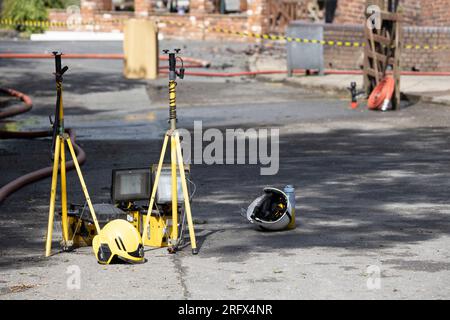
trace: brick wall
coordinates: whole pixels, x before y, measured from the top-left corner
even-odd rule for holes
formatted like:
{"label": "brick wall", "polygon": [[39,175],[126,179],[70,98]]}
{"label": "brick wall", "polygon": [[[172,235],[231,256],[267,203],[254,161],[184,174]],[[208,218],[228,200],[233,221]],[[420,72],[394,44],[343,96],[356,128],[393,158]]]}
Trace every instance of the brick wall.
{"label": "brick wall", "polygon": [[[422,71],[450,71],[450,55],[448,50],[410,50],[404,49],[402,57],[402,62],[405,70],[411,70],[413,67]],[[404,36],[405,43],[419,43],[423,45],[428,45],[433,46],[437,45],[450,47],[450,27],[405,27]]]}
{"label": "brick wall", "polygon": [[[400,0],[399,10],[403,13],[404,21],[405,25],[412,26],[450,26],[450,0]],[[365,10],[368,3],[380,5],[382,7],[387,4],[387,0],[337,0],[338,2],[334,23],[339,24],[352,25],[365,23]],[[299,0],[299,20],[310,21],[307,6],[309,0]]]}
{"label": "brick wall", "polygon": [[[325,67],[332,69],[357,69],[363,62],[363,50],[358,48],[330,46],[324,46],[324,53]],[[364,42],[363,27],[359,25],[326,25],[324,32],[324,38],[328,41],[343,41]]]}
{"label": "brick wall", "polygon": [[[207,39],[217,40],[225,39],[239,41],[247,41],[246,39],[228,35],[229,34],[207,31],[206,28],[220,28],[230,30],[248,30],[249,26],[247,17],[242,15],[229,15],[225,16],[218,14],[206,14],[201,16],[183,15],[163,15],[153,16],[149,18],[159,22],[159,32],[162,38],[181,39]],[[166,23],[167,20],[184,24],[181,27],[173,23]]]}
{"label": "brick wall", "polygon": [[112,0],[81,0],[80,2],[80,6],[81,10],[87,12],[104,11],[108,11],[112,10],[113,6],[112,5]]}
{"label": "brick wall", "polygon": [[[416,69],[422,71],[450,71],[450,56],[447,50],[427,50],[403,49],[402,54],[402,69],[409,71]],[[417,44],[435,46],[450,46],[450,27],[422,27],[410,26],[404,28],[404,44]],[[324,52],[325,64],[326,68],[341,69],[359,69],[363,62],[363,48],[337,47],[326,46]],[[348,25],[344,26],[332,25],[328,25],[325,29],[325,40],[332,40],[355,41],[361,42],[364,41],[363,32],[363,27],[359,25]]]}
{"label": "brick wall", "polygon": [[252,32],[261,33],[267,32],[267,25],[269,24],[269,20],[267,16],[267,2],[264,0],[252,0],[248,6],[248,17],[249,29],[244,29]]}
{"label": "brick wall", "polygon": [[[74,25],[70,27],[70,30],[75,31],[86,31],[109,32],[123,32],[123,21],[134,17],[134,12],[115,12],[111,11],[101,12],[89,12],[81,11],[81,15],[83,23],[82,25]],[[67,22],[69,17],[65,10],[59,10],[53,9],[49,11],[49,20],[52,22]],[[67,27],[52,27],[52,30],[58,31],[59,30],[67,30]]]}
{"label": "brick wall", "polygon": [[[231,39],[235,41],[248,41],[248,39],[229,35],[224,33],[210,32],[206,31],[206,27],[214,28],[215,27],[230,30],[234,30],[245,31],[250,29],[249,20],[246,15],[230,15],[210,14],[194,15],[160,14],[156,15],[150,12],[148,18],[158,23],[160,35],[165,38],[180,39]],[[122,32],[125,20],[134,17],[134,13],[130,12],[101,12],[91,13],[81,12],[83,25],[73,27],[72,30],[77,31],[117,32]],[[68,17],[66,11],[62,10],[51,10],[49,13],[49,20],[53,22],[66,22]],[[53,27],[52,30],[66,30],[66,27]],[[178,23],[184,24],[182,26],[176,25]],[[168,20],[173,23],[167,23]]]}
{"label": "brick wall", "polygon": [[338,0],[338,5],[337,9],[334,23],[339,24],[356,24],[360,23],[362,24],[365,18],[364,12],[366,3],[366,0]]}
{"label": "brick wall", "polygon": [[[378,4],[387,3],[386,1],[366,0],[338,0],[338,6],[335,21],[336,24],[355,24],[364,23],[365,19],[365,14],[364,12],[368,2]],[[400,4],[399,8],[404,17],[404,23],[407,25],[421,25],[421,10],[425,6],[421,3],[425,0],[400,0]],[[427,7],[434,8],[434,1],[427,1]],[[450,0],[437,0],[437,3],[441,1],[450,3]],[[436,9],[428,9],[433,13]],[[446,21],[450,24],[450,19]]]}
{"label": "brick wall", "polygon": [[[191,13],[187,15],[167,14],[157,14],[153,12],[149,0],[135,0],[136,6],[140,6],[140,12],[148,13],[148,18],[159,22],[160,35],[164,38],[193,39],[225,39],[233,41],[241,41],[254,42],[256,39],[239,37],[222,33],[206,31],[206,27],[215,27],[238,31],[249,31],[258,33],[266,31],[264,26],[267,21],[265,14],[267,9],[265,0],[254,0],[248,2],[248,14],[232,15],[209,14],[207,8],[208,0],[193,0],[195,14]],[[447,21],[447,4],[450,9],[450,0],[438,0],[427,2],[423,0],[400,0],[406,18],[404,35],[406,44],[435,45],[445,45],[450,46],[450,27],[421,27],[422,24],[450,25]],[[363,24],[365,20],[363,11],[367,0],[340,0],[335,24],[325,25],[325,39],[336,41],[354,41],[363,42]],[[403,70],[417,69],[423,71],[436,71],[441,70],[450,71],[450,54],[446,51],[405,50],[402,55]],[[83,21],[95,24],[79,26],[75,30],[113,31],[117,32],[123,30],[123,23],[117,20],[125,20],[133,17],[134,13],[103,12],[99,11],[85,10],[82,14]],[[344,69],[358,69],[363,61],[363,49],[351,47],[333,47],[325,46],[325,59],[327,68]],[[65,11],[51,10],[50,15],[50,21],[67,21],[67,15]],[[181,27],[175,24],[166,23],[167,20],[183,23]]]}
{"label": "brick wall", "polygon": [[420,22],[422,26],[450,26],[450,0],[437,0],[429,1],[421,0],[421,20]]}
{"label": "brick wall", "polygon": [[151,11],[153,10],[154,2],[151,0],[135,0],[134,2],[135,14],[138,16],[148,16]]}

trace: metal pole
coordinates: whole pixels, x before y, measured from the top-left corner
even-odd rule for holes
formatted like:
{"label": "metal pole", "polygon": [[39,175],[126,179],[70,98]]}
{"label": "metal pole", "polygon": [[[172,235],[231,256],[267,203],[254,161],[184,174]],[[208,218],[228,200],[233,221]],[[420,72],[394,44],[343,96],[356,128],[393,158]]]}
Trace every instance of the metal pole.
{"label": "metal pole", "polygon": [[169,109],[169,115],[170,129],[174,131],[176,128],[177,117],[176,110],[176,88],[177,84],[176,81],[177,77],[176,66],[176,57],[175,53],[169,53]]}
{"label": "metal pole", "polygon": [[171,191],[172,197],[172,223],[171,246],[175,246],[178,239],[178,195],[177,166],[176,142],[173,131],[172,133],[171,140],[171,167],[172,181],[171,179],[172,185]]}
{"label": "metal pole", "polygon": [[178,164],[179,168],[185,205],[186,214],[188,225],[190,238],[191,242],[192,252],[195,256],[198,252],[196,241],[194,226],[191,211],[189,195],[184,169],[184,165],[179,134],[178,132],[175,132],[175,138],[178,160]]}
{"label": "metal pole", "polygon": [[71,141],[69,136],[67,135],[65,138],[67,142],[77,173],[86,199],[86,201],[90,210],[91,214],[98,235],[100,232],[100,227],[96,216],[95,211],[88,192],[79,164]]}
{"label": "metal pole", "polygon": [[46,247],[45,256],[48,257],[51,255],[52,238],[55,207],[56,197],[56,192],[58,176],[58,168],[60,153],[60,147],[61,147],[59,134],[56,138],[55,149],[54,154],[53,171],[51,189],[51,194],[49,212],[48,223],[48,227],[46,241]]}
{"label": "metal pole", "polygon": [[177,77],[176,64],[176,53],[169,53],[169,118],[171,134],[171,180],[172,188],[171,186],[172,204],[172,225],[171,240],[170,245],[175,246],[178,239],[178,195],[177,191],[178,187],[177,174],[177,164],[176,143],[174,135],[173,135],[176,129],[177,118],[176,107],[176,88],[177,84],[176,81]]}
{"label": "metal pole", "polygon": [[63,247],[67,249],[69,237],[68,228],[68,220],[67,197],[67,190],[66,169],[65,146],[65,142],[64,138],[60,140],[60,155],[61,187],[61,193],[62,215],[62,225],[63,241],[65,242]]}
{"label": "metal pole", "polygon": [[163,145],[158,166],[156,174],[153,188],[150,200],[147,214],[143,228],[143,232],[142,237],[145,244],[145,239],[150,239],[149,236],[148,227],[149,229],[150,218],[155,200],[157,189],[159,184],[160,176],[162,169],[168,143],[169,137],[168,133],[165,136]]}

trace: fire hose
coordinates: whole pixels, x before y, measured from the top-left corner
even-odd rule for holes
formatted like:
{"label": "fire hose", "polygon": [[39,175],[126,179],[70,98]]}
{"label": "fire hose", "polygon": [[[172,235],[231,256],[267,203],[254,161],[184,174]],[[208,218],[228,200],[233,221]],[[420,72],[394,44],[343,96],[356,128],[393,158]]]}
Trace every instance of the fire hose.
{"label": "fire hose", "polygon": [[[112,60],[124,60],[124,54],[64,54],[64,59],[89,59]],[[53,59],[53,55],[49,54],[31,53],[0,53],[0,59]],[[191,64],[185,65],[185,67],[192,68],[210,68],[210,62],[208,61],[195,58],[185,57],[184,61]],[[161,61],[168,61],[168,58],[165,56],[160,56],[159,59]],[[164,69],[169,68],[164,66],[159,69]]]}
{"label": "fire hose", "polygon": [[[238,72],[192,72],[186,71],[186,75],[194,76],[217,77],[233,77],[278,74],[287,74],[287,70],[262,70],[264,71]],[[119,60],[124,60],[124,54],[64,54],[64,59],[86,59]],[[51,59],[54,57],[50,54],[18,53],[0,53],[0,59]],[[188,57],[184,57],[183,60],[190,64],[185,66],[185,68],[208,68],[212,65],[209,61]],[[406,71],[402,71],[400,75],[407,76],[450,76],[450,72],[426,72]],[[324,75],[362,75],[364,71],[358,70],[325,70]],[[314,74],[319,71],[313,70],[309,71],[305,70],[294,70],[294,73],[299,74]],[[160,72],[164,74],[168,72],[167,67],[162,65]],[[158,60],[163,61],[167,61],[167,57],[161,55]]]}
{"label": "fire hose", "polygon": [[[49,166],[24,175],[0,188],[0,204],[9,196],[27,185],[51,176],[53,167]],[[2,119],[24,113],[30,111],[32,108],[32,100],[26,95],[18,91],[11,89],[0,88],[0,92],[4,93],[13,97],[20,99],[24,104],[8,108],[6,110],[0,111],[0,119]],[[50,129],[46,131],[12,132],[8,131],[0,131],[0,139],[32,139],[37,138],[52,137],[53,133]],[[82,165],[86,160],[86,154],[82,148],[75,143],[76,136],[74,129],[67,129],[66,131],[69,135],[73,143],[74,148],[77,155],[78,162]],[[67,170],[71,170],[75,168],[73,161],[68,161],[66,165]]]}
{"label": "fire hose", "polygon": [[[47,167],[42,169],[32,172],[13,181],[4,186],[0,190],[0,203],[2,203],[9,195],[27,185],[52,175],[52,167]],[[265,71],[225,72],[202,72],[186,71],[184,75],[204,77],[236,77],[281,74],[287,74],[286,70],[263,70]],[[0,92],[19,98],[23,102],[23,106],[10,107],[6,110],[0,111],[0,119],[17,115],[31,110],[32,106],[32,102],[30,98],[24,94],[15,90],[0,88]],[[374,108],[379,108],[389,97],[390,87],[389,79],[379,85],[374,91],[369,101],[369,107]],[[28,132],[16,132],[0,131],[0,138],[5,139],[29,139],[47,137],[52,137],[52,131]],[[124,54],[65,54],[64,59],[103,59],[124,60]],[[54,57],[50,54],[6,53],[0,53],[0,59],[50,59]],[[72,129],[67,129],[67,133],[71,136],[80,166],[86,159],[86,153],[75,142],[75,133]],[[194,58],[184,57],[184,61],[190,63],[186,68],[209,68],[211,64],[207,61]],[[400,75],[415,76],[450,76],[450,72],[415,72],[403,71]],[[364,73],[359,70],[325,70],[324,75],[361,75]],[[318,71],[294,70],[294,74],[313,74]],[[73,160],[67,163],[67,171],[74,168]],[[164,74],[168,73],[167,67],[162,66],[159,71]],[[162,56],[158,59],[165,62],[168,57]]]}
{"label": "fire hose", "polygon": [[375,88],[371,94],[368,100],[368,105],[369,109],[374,110],[380,109],[385,110],[387,109],[395,90],[395,79],[391,76],[386,76]]}
{"label": "fire hose", "polygon": [[0,92],[11,96],[16,97],[22,101],[24,105],[21,105],[10,107],[5,110],[0,110],[0,119],[4,119],[5,118],[14,116],[23,113],[30,111],[32,108],[32,102],[30,98],[22,93],[12,89],[8,89],[0,88]]}

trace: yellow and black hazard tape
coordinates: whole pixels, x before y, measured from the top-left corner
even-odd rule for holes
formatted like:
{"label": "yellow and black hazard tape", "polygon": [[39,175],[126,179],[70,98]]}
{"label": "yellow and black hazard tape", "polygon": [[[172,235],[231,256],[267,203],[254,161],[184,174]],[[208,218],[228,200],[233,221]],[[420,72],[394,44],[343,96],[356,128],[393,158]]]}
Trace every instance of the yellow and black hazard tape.
{"label": "yellow and black hazard tape", "polygon": [[245,32],[229,30],[221,28],[214,27],[212,28],[205,28],[208,30],[220,33],[223,33],[245,37],[254,38],[265,40],[281,41],[303,43],[312,44],[316,44],[332,46],[358,47],[362,47],[365,46],[365,43],[344,41],[327,41],[323,40],[309,39],[297,38],[279,35],[263,34]]}
{"label": "yellow and black hazard tape", "polygon": [[73,23],[69,22],[58,21],[42,20],[22,20],[4,19],[0,19],[0,26],[16,26],[39,27],[43,28],[60,27],[83,26],[92,26],[104,24],[105,22],[113,24],[121,24],[125,20],[103,20],[98,22],[94,21],[74,21]]}
{"label": "yellow and black hazard tape", "polygon": [[[222,33],[239,36],[251,38],[255,38],[265,40],[292,42],[302,43],[309,44],[316,44],[329,46],[342,47],[352,47],[357,48],[366,46],[366,42],[348,41],[341,41],[325,40],[309,39],[269,34],[263,34],[248,32],[237,31],[233,30],[216,27],[205,27],[205,30],[213,32]],[[403,47],[409,50],[449,50],[450,46],[424,45],[418,45],[408,44]],[[187,25],[181,22],[171,21],[158,21],[160,22],[179,26],[180,27],[184,27]]]}
{"label": "yellow and black hazard tape", "polygon": [[41,27],[45,27],[43,28],[52,27],[62,27],[67,26],[67,23],[60,22],[44,21],[37,21],[29,20],[23,21],[8,19],[0,19],[0,25],[7,26],[20,26]]}
{"label": "yellow and black hazard tape", "polygon": [[418,45],[408,44],[404,46],[405,49],[410,50],[449,50],[450,48],[450,46],[444,46],[446,45],[441,46],[435,45]]}
{"label": "yellow and black hazard tape", "polygon": [[[358,48],[365,47],[367,43],[355,41],[341,41],[325,40],[309,39],[269,34],[262,34],[250,32],[245,32],[216,27],[203,26],[204,30],[211,32],[221,33],[249,38],[252,38],[264,40],[292,42],[308,44],[314,44],[326,46],[339,47]],[[91,25],[93,26],[102,24],[106,22],[113,24],[122,24],[126,20],[107,20],[99,22],[93,21],[77,21],[73,23],[57,21],[41,20],[33,20],[19,21],[11,19],[0,19],[0,25],[15,26],[21,25],[24,26],[48,28],[55,27],[87,26]],[[410,50],[450,50],[450,46],[442,45],[424,45],[406,44],[403,49]],[[177,21],[169,20],[161,20],[157,19],[155,22],[174,25],[181,27],[185,27],[190,24]]]}
{"label": "yellow and black hazard tape", "polygon": [[[213,27],[205,26],[204,29],[211,32],[222,33],[238,36],[250,38],[255,38],[265,40],[292,42],[302,43],[309,44],[315,44],[338,47],[347,47],[360,48],[366,46],[366,42],[348,41],[318,40],[316,39],[308,39],[278,35],[268,34],[262,34],[249,32],[245,32],[233,30],[217,27]],[[409,50],[450,50],[450,46],[424,45],[420,45],[408,44],[403,47]],[[156,23],[161,23],[175,25],[179,27],[186,27],[187,23],[177,21],[167,20],[157,20]]]}
{"label": "yellow and black hazard tape", "polygon": [[[222,28],[218,27],[210,27],[206,26],[204,29],[211,32],[221,33],[238,36],[249,38],[253,38],[265,40],[281,41],[303,43],[312,44],[316,44],[332,46],[355,47],[364,47],[365,43],[358,42],[342,41],[330,41],[311,39],[307,39],[291,37],[279,35],[267,34],[262,34],[249,32],[245,32],[227,29]],[[159,23],[164,23],[174,25],[185,28],[186,24],[180,22],[174,21],[170,21],[160,20]]]}

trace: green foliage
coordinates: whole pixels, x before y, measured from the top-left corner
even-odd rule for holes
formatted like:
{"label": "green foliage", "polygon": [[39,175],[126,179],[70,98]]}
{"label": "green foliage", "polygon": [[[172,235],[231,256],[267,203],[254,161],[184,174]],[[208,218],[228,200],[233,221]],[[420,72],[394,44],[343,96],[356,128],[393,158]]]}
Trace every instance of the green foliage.
{"label": "green foliage", "polygon": [[65,1],[63,0],[43,0],[45,7],[50,8],[60,9],[65,7]]}
{"label": "green foliage", "polygon": [[[18,22],[25,21],[42,21],[47,20],[48,16],[47,9],[51,8],[54,9],[63,9],[70,5],[80,5],[80,0],[4,0],[3,2],[2,15],[1,13],[2,18],[11,19]],[[21,32],[33,33],[37,32],[41,32],[45,29],[40,26],[34,26],[16,25],[12,27]]]}
{"label": "green foliage", "polygon": [[[47,19],[47,11],[44,0],[3,0],[3,6],[2,17],[5,18],[11,19],[14,21],[33,21],[38,20],[42,21]],[[28,32],[43,32],[43,27],[32,26],[16,25],[15,29],[21,32],[27,31]]]}

